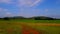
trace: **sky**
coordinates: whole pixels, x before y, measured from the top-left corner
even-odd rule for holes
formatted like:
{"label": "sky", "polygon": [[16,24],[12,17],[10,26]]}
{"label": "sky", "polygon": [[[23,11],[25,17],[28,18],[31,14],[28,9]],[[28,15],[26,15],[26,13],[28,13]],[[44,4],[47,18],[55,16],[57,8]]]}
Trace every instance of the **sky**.
{"label": "sky", "polygon": [[56,18],[60,18],[60,0],[0,0],[0,17],[7,17],[20,16],[28,17],[39,16],[46,16]]}

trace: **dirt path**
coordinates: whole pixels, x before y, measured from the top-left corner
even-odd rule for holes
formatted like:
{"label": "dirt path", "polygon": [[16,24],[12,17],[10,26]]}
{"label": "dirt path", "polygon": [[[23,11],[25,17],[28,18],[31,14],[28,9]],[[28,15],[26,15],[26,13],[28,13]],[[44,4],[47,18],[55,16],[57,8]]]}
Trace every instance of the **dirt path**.
{"label": "dirt path", "polygon": [[52,23],[23,23],[27,25],[38,26],[60,26],[60,24]]}
{"label": "dirt path", "polygon": [[60,24],[58,24],[52,23],[54,24],[50,23],[16,23],[16,25],[21,25],[22,27],[22,33],[25,34],[30,34],[31,31],[33,34],[43,34],[47,31],[42,31],[44,30],[39,31],[34,28],[31,27],[34,26],[60,26]]}
{"label": "dirt path", "polygon": [[52,23],[16,23],[16,25],[20,25],[26,27],[37,26],[60,26],[60,24]]}
{"label": "dirt path", "polygon": [[[60,24],[56,24],[54,23],[52,24],[52,23],[23,23],[23,22],[20,22],[20,23],[13,23],[13,24],[11,24],[11,26],[13,25],[14,26],[17,25],[19,27],[22,26],[22,34],[30,34],[31,31],[33,34],[44,34],[47,31],[41,30],[40,31],[34,28],[32,28],[32,26],[36,26],[37,27],[37,26],[60,26]],[[10,29],[9,28],[7,29],[8,32],[12,32],[12,29],[11,28]],[[2,24],[4,25],[7,25],[6,23],[4,24],[3,23],[1,24],[2,27]],[[8,25],[10,24],[8,23]],[[14,24],[14,25],[13,24]]]}

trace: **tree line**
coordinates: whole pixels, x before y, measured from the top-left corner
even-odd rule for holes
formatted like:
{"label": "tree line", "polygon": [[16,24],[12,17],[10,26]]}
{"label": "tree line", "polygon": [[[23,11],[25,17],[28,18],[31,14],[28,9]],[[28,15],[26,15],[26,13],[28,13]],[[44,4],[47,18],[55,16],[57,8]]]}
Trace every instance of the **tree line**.
{"label": "tree line", "polygon": [[16,19],[28,19],[39,20],[60,20],[60,19],[53,18],[44,16],[38,16],[27,18],[20,16],[16,16],[14,17],[8,17],[0,18],[1,19],[5,20]]}

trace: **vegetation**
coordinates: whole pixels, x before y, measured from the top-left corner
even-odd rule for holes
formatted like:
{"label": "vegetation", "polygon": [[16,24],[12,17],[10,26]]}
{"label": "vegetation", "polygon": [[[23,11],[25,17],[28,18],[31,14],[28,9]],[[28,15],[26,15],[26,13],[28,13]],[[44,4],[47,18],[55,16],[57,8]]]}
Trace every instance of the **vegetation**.
{"label": "vegetation", "polygon": [[[48,18],[48,17],[31,17],[31,18],[25,18],[20,16],[17,17],[5,17],[5,18],[0,18],[0,34],[22,34],[21,32],[22,32],[22,27],[25,24],[26,26],[29,26],[27,28],[31,27],[30,28],[32,28],[36,30],[41,34],[42,33],[42,34],[60,34],[60,26],[43,26],[44,23],[46,23],[46,24],[49,23],[49,24],[55,24],[56,23],[56,24],[60,24],[60,20],[57,20],[55,18],[51,18],[50,17]],[[38,26],[36,24],[38,24]],[[41,24],[40,23],[41,23]],[[21,24],[22,24],[22,25]],[[39,25],[40,24],[40,25]]]}
{"label": "vegetation", "polygon": [[[2,19],[34,19],[34,20],[55,20],[57,18],[45,17],[45,16],[35,16],[35,17],[26,18],[21,16],[15,16],[15,17],[4,17],[4,18],[2,18]],[[0,19],[1,19],[1,18]]]}
{"label": "vegetation", "polygon": [[8,17],[0,18],[0,20],[3,20],[1,21],[6,20],[13,21],[22,22],[26,22],[29,23],[27,22],[34,23],[60,23],[60,20],[55,18],[48,17],[42,16],[33,17],[27,18],[21,16],[17,16],[15,17]]}
{"label": "vegetation", "polygon": [[[0,34],[22,34],[22,27],[21,23],[24,24],[24,22],[20,22],[16,21],[12,20],[14,21],[4,21],[6,20],[2,21],[1,19],[0,24]],[[44,26],[40,25],[41,26],[33,25],[37,23],[29,23],[25,22],[25,25],[29,26],[34,29],[35,29],[41,33],[48,34],[60,34],[60,26]],[[26,25],[26,23],[27,23],[27,24]]]}

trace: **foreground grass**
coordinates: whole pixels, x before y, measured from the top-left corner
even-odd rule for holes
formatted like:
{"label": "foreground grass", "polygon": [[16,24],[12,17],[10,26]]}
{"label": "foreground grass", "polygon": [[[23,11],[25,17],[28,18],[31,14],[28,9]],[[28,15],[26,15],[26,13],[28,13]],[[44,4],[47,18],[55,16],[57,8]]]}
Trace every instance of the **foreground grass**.
{"label": "foreground grass", "polygon": [[[38,21],[37,22],[36,22],[33,20],[20,20],[22,21],[18,20],[13,20],[7,21],[3,20],[5,21],[1,20],[0,21],[0,34],[8,34],[10,33],[10,34],[21,34],[22,29],[22,25],[21,27],[20,23],[25,23],[23,22],[28,23],[30,23],[30,26],[29,24],[25,24],[28,25],[35,29],[39,31],[42,31],[44,33],[43,31],[47,32],[44,34],[60,34],[60,26],[39,26],[33,25],[35,26],[31,25],[37,23]],[[15,30],[13,31],[12,32],[12,33],[9,32],[9,33],[8,32],[8,29]],[[40,21],[39,20],[40,23],[44,22],[43,23],[47,21]],[[56,24],[59,20],[58,21],[56,19]],[[55,21],[51,21],[51,23],[54,22],[55,22]],[[50,22],[49,21],[49,23],[50,23]]]}

